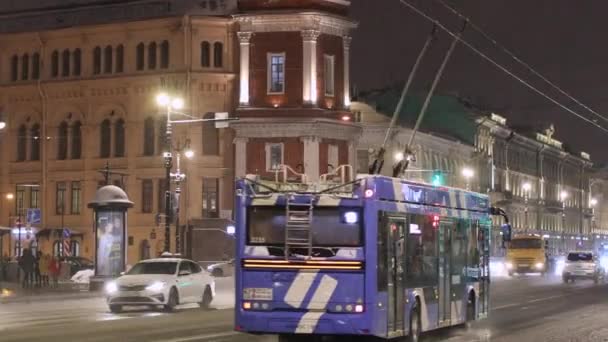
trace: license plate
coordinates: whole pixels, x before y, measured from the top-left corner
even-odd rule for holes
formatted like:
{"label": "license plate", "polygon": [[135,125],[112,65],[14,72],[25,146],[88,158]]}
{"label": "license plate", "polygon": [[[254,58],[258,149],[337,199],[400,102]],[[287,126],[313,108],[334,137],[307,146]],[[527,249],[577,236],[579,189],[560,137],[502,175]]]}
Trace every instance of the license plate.
{"label": "license plate", "polygon": [[246,288],[244,289],[243,290],[243,299],[248,300],[260,300],[271,301],[273,297],[273,289],[271,288]]}

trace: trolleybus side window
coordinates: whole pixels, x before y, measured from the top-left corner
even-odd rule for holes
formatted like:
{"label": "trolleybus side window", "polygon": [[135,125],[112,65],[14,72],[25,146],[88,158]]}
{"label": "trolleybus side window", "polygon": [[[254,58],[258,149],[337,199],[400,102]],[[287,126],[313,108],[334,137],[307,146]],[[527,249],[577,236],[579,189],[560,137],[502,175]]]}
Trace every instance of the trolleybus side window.
{"label": "trolleybus side window", "polygon": [[434,285],[437,283],[438,274],[437,265],[437,233],[438,227],[435,227],[431,216],[420,215],[408,215],[408,223],[406,255],[406,278],[408,287]]}
{"label": "trolleybus side window", "polygon": [[480,256],[478,240],[479,228],[479,223],[480,222],[476,221],[472,223],[470,228],[468,232],[468,236],[467,243],[468,241],[467,256],[467,277],[469,281],[475,281],[479,279],[479,274]]}
{"label": "trolleybus side window", "polygon": [[382,217],[378,226],[377,253],[377,259],[378,257],[377,265],[378,269],[377,274],[377,291],[380,292],[387,291],[388,287],[388,271],[387,267],[388,249],[388,239],[389,221],[387,217]]}

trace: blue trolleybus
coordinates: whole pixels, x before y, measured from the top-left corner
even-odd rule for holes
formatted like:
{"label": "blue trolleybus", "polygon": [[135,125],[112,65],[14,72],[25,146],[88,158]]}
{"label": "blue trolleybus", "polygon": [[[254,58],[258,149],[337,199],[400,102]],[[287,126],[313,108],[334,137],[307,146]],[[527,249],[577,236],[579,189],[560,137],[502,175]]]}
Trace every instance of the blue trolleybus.
{"label": "blue trolleybus", "polygon": [[414,342],[422,332],[457,325],[486,317],[489,309],[489,255],[491,218],[488,197],[479,193],[412,182],[383,176],[361,175],[353,182],[344,181],[302,184],[263,181],[259,177],[251,175],[238,181],[235,212],[237,249],[235,265],[236,289],[235,330],[255,334],[279,334],[279,341],[310,340],[323,336],[373,336],[387,339],[406,336]]}

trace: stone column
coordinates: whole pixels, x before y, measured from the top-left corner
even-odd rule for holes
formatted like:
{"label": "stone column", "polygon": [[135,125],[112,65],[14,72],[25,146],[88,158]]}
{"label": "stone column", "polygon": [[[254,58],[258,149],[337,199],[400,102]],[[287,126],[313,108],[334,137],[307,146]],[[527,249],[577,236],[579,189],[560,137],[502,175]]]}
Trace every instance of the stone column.
{"label": "stone column", "polygon": [[361,171],[361,173],[367,173],[366,169],[362,171],[357,169],[358,165],[357,154],[357,150],[358,142],[354,140],[350,140],[348,144],[348,162],[352,168],[352,173],[351,178],[355,179],[357,172]]}
{"label": "stone column", "polygon": [[303,161],[305,173],[307,176],[308,181],[318,181],[320,173],[319,158],[319,138],[314,136],[307,137],[302,137],[301,140],[304,145],[304,156]]}
{"label": "stone column", "polygon": [[344,107],[349,109],[351,100],[350,87],[350,47],[352,39],[350,36],[343,36],[343,56],[344,78]]}
{"label": "stone column", "polygon": [[252,32],[239,32],[237,33],[240,45],[240,79],[239,98],[239,102],[240,106],[248,106],[250,101],[249,96],[250,96],[249,85],[250,51],[250,40],[252,36]]}
{"label": "stone column", "polygon": [[318,99],[317,96],[317,39],[320,33],[318,30],[305,30],[301,32],[303,40],[303,103],[309,105],[316,105]]}
{"label": "stone column", "polygon": [[235,177],[243,177],[246,175],[247,155],[247,145],[248,139],[243,137],[237,137],[234,139],[235,149]]}

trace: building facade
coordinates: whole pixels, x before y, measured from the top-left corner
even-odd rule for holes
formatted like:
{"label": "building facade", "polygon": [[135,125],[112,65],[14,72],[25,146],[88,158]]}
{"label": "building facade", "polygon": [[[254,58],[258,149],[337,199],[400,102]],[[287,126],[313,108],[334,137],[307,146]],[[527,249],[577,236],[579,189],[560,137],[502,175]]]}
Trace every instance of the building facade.
{"label": "building facade", "polygon": [[[125,175],[111,177],[111,182],[125,189],[135,205],[128,213],[128,263],[159,254],[163,247],[164,234],[155,214],[164,212],[163,153],[166,116],[155,104],[155,95],[162,90],[185,99],[184,111],[198,117],[233,110],[238,94],[238,45],[235,20],[230,16],[237,11],[237,1],[173,1],[169,3],[121,4],[107,5],[100,1],[77,1],[66,9],[61,1],[45,2],[45,7],[31,0],[0,5],[3,19],[0,28],[0,112],[8,126],[0,132],[2,203],[0,225],[10,228],[2,237],[3,255],[19,255],[19,246],[59,254],[62,228],[70,230],[71,254],[94,258],[93,212],[86,206],[105,179],[99,171],[106,166]],[[174,127],[173,140],[175,144],[188,145],[195,151],[194,159],[182,161],[182,171],[187,174],[181,201],[181,223],[230,218],[233,198],[233,138],[230,130],[199,123]],[[41,220],[28,226],[26,216],[28,208],[40,208]],[[19,217],[23,229],[17,229]]]}

